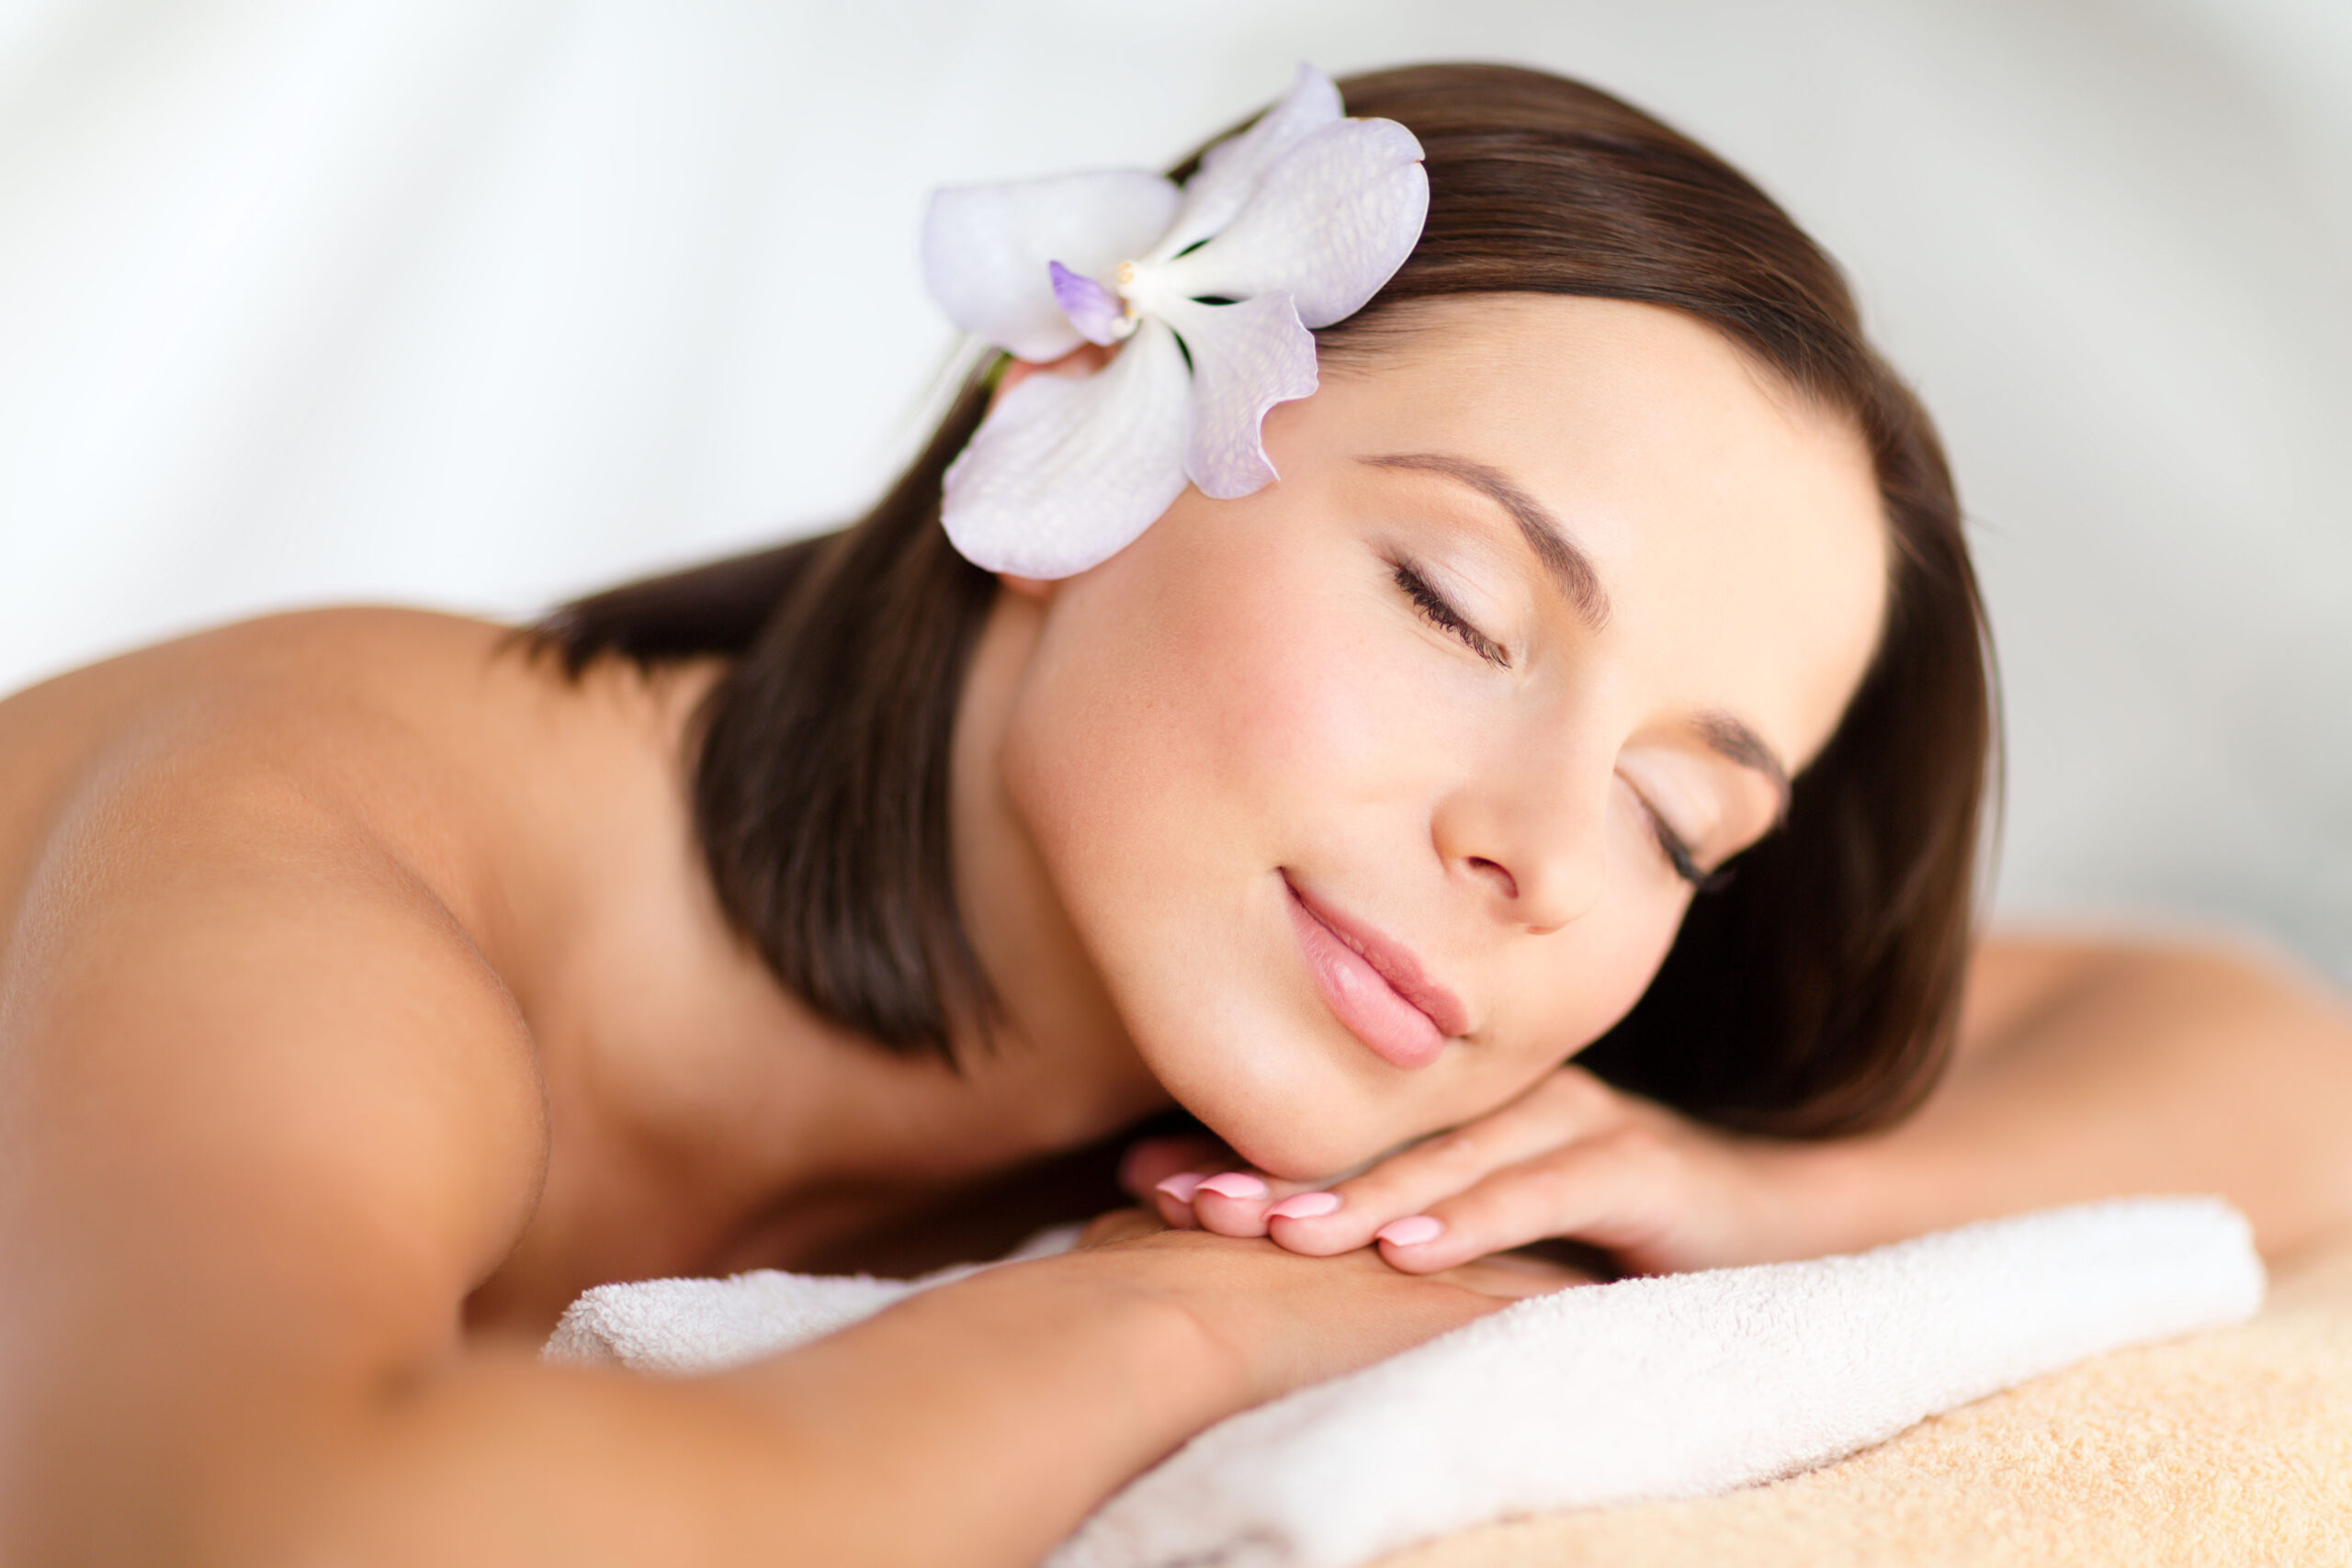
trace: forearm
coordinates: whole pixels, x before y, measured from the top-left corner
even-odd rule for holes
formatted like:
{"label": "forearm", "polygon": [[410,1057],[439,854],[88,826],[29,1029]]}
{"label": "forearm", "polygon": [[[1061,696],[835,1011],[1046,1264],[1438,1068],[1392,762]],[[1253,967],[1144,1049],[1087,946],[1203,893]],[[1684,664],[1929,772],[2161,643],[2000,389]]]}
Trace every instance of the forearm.
{"label": "forearm", "polygon": [[1866,1245],[1980,1218],[2066,1201],[2142,1192],[2219,1192],[2246,1212],[2266,1254],[2281,1254],[2352,1223],[2352,1021],[2341,1001],[2313,983],[2266,965],[2209,952],[2112,949],[2086,956],[2065,978],[1968,1042],[1948,1079],[1911,1120],[1886,1133],[1822,1149],[1810,1166],[1815,1198],[1841,1231],[1840,1245]]}
{"label": "forearm", "polygon": [[736,1375],[736,1390],[786,1426],[805,1451],[811,1482],[865,1500],[828,1514],[826,1550],[814,1551],[815,1531],[798,1532],[803,1561],[1031,1564],[1060,1540],[1105,1496],[1201,1429],[1262,1393],[1190,1314],[1124,1280],[1106,1284],[1082,1255],[979,1277],[948,1293],[917,1298],[866,1326]]}
{"label": "forearm", "polygon": [[[524,1354],[476,1356],[379,1402],[323,1419],[262,1411],[238,1432],[189,1438],[230,1461],[202,1472],[173,1534],[204,1543],[185,1556],[207,1561],[529,1564],[828,1562],[1008,1564],[1035,1562],[1108,1492],[1245,1397],[1182,1313],[1071,1273],[1045,1281],[987,1278],[913,1301],[810,1348],[724,1375],[673,1381],[545,1365]],[[69,1550],[79,1532],[63,1517],[49,1545]],[[150,1541],[143,1561],[184,1561],[184,1554]]]}

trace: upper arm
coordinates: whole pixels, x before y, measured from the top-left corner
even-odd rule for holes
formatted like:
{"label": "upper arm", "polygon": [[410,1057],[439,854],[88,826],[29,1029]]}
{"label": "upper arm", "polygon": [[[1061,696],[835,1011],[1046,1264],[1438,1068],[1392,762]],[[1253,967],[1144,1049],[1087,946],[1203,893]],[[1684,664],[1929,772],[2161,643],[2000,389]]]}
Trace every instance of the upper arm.
{"label": "upper arm", "polygon": [[2086,935],[2066,936],[2007,932],[1983,938],[1973,953],[1964,987],[1956,1056],[1963,1061],[1996,1054],[2004,1044],[2062,1024],[2071,1010],[2088,1001],[2125,993],[2144,998],[2155,1012],[2179,1017],[2216,1011],[2226,1020],[2266,1018],[2282,1010],[2341,1019],[2342,1005],[2288,964],[2244,941],[2162,941]]}
{"label": "upper arm", "polygon": [[533,1202],[544,1150],[543,1115],[528,1037],[506,991],[438,899],[378,840],[282,779],[243,771],[211,779],[162,769],[89,791],[55,830],[25,888],[0,969],[0,1516],[16,1490],[82,1483],[136,1431],[145,1461],[184,1474],[189,1458],[285,1408],[356,1397],[397,1380],[454,1347],[463,1295],[503,1254]]}

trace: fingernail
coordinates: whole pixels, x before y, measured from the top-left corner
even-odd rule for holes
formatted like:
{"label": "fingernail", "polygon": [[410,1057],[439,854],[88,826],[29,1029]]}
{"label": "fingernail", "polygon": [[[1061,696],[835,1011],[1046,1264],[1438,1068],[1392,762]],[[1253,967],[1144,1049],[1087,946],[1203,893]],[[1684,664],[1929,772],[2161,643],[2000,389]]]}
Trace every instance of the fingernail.
{"label": "fingernail", "polygon": [[1156,1190],[1169,1195],[1181,1202],[1189,1202],[1206,1179],[1201,1172],[1183,1172],[1170,1177],[1156,1184]]}
{"label": "fingernail", "polygon": [[1270,1189],[1261,1179],[1244,1172],[1229,1171],[1210,1178],[1198,1183],[1195,1190],[1211,1192],[1232,1199],[1242,1200],[1265,1197]]}
{"label": "fingernail", "polygon": [[1418,1215],[1394,1220],[1375,1232],[1377,1239],[1399,1246],[1415,1246],[1431,1241],[1443,1233],[1444,1226],[1442,1221],[1428,1215]]}
{"label": "fingernail", "polygon": [[1293,1195],[1269,1208],[1266,1217],[1303,1219],[1320,1217],[1335,1213],[1342,1206],[1343,1200],[1338,1193],[1329,1191],[1312,1191]]}

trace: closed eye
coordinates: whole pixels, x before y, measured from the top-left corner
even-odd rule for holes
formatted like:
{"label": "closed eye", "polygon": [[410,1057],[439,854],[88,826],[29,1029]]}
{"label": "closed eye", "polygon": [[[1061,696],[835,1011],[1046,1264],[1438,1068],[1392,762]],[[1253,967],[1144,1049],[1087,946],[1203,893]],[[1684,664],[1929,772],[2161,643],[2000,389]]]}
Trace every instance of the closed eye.
{"label": "closed eye", "polygon": [[1456,637],[1481,658],[1499,667],[1510,669],[1510,657],[1502,648],[1473,626],[1408,561],[1392,561],[1392,575],[1396,584],[1427,620]]}
{"label": "closed eye", "polygon": [[1688,846],[1658,812],[1645,800],[1642,806],[1651,823],[1654,837],[1663,855],[1677,875],[1695,887],[1702,886],[1707,880],[1698,868]]}
{"label": "closed eye", "polygon": [[1650,823],[1655,841],[1662,855],[1675,874],[1700,893],[1715,891],[1729,882],[1731,872],[1720,868],[1713,873],[1701,870],[1688,843],[1672,828],[1658,810],[1636,788],[1635,796]]}

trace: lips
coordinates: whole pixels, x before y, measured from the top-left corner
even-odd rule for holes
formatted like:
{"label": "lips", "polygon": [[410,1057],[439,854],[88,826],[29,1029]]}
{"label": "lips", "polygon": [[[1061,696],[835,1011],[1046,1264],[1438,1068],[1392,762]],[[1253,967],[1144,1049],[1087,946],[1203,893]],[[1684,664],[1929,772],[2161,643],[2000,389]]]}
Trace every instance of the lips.
{"label": "lips", "polygon": [[1283,874],[1294,931],[1325,1003],[1345,1026],[1374,1054],[1400,1068],[1418,1068],[1436,1060],[1448,1040],[1467,1029],[1466,1009],[1450,990],[1430,979],[1410,950],[1374,929],[1357,921],[1300,887],[1286,872]]}

